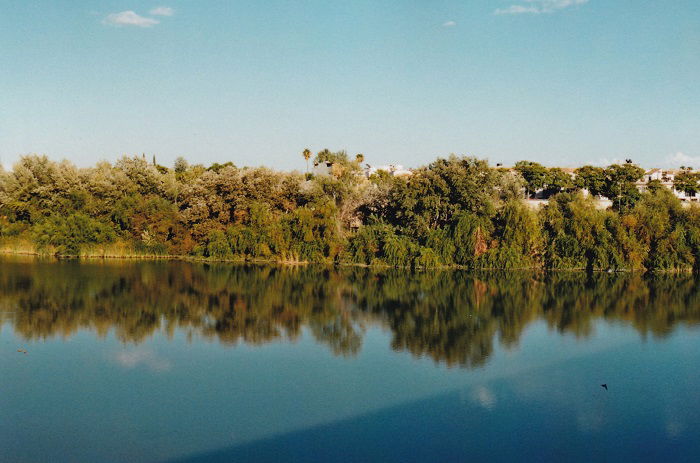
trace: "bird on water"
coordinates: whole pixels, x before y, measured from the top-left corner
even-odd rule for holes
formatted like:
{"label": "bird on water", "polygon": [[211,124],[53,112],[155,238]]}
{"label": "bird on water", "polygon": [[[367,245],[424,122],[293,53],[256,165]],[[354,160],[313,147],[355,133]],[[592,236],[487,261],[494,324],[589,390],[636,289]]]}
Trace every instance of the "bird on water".
{"label": "bird on water", "polygon": [[602,386],[607,392],[608,388],[607,384],[601,384],[601,388]]}

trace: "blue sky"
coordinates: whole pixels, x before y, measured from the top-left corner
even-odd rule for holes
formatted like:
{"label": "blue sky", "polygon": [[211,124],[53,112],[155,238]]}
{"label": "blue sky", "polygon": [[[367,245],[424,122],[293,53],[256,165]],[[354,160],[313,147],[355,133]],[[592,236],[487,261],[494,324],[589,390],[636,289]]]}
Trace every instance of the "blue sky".
{"label": "blue sky", "polygon": [[395,162],[414,167],[450,153],[467,154],[509,164],[524,158],[566,167],[630,157],[645,166],[700,163],[700,3],[695,0],[336,0],[264,1],[184,0],[164,1],[124,0],[0,1],[0,155],[7,166],[21,154],[36,152],[84,166],[101,159],[114,160],[126,153],[156,154],[160,163],[170,164],[179,154],[199,163],[232,161],[238,165],[265,165],[280,169],[305,168],[300,152],[307,146],[315,151],[326,147],[364,153],[368,163]]}

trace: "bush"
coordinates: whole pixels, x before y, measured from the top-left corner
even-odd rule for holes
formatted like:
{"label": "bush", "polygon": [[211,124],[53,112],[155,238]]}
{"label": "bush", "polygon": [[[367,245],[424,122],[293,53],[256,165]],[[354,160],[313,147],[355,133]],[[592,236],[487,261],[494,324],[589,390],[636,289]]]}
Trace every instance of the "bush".
{"label": "bush", "polygon": [[116,236],[111,226],[80,213],[75,213],[68,216],[58,215],[52,215],[38,223],[34,227],[32,235],[37,247],[41,250],[45,250],[50,246],[55,247],[57,255],[70,256],[79,256],[82,249],[87,246],[113,242]]}
{"label": "bush", "polygon": [[210,233],[208,237],[207,252],[207,256],[217,259],[228,259],[232,257],[231,248],[227,239],[223,232],[218,230]]}

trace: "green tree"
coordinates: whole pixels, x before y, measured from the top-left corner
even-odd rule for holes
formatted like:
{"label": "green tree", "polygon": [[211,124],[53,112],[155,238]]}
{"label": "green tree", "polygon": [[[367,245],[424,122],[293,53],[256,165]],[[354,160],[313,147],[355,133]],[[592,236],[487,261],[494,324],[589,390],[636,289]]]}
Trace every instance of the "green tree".
{"label": "green tree", "polygon": [[573,187],[573,179],[569,174],[560,168],[550,168],[547,173],[546,195],[550,196],[557,193],[568,190]]}
{"label": "green tree", "polygon": [[189,163],[186,160],[186,159],[180,156],[176,158],[174,165],[174,169],[175,173],[181,175],[185,173],[189,167]]}
{"label": "green tree", "polygon": [[515,165],[514,169],[522,176],[525,182],[526,189],[526,193],[528,196],[532,196],[539,190],[543,189],[547,185],[548,177],[548,172],[547,168],[536,162],[528,161],[518,161]]}
{"label": "green tree", "polygon": [[307,148],[305,149],[304,149],[302,154],[303,156],[306,161],[307,168],[306,169],[307,174],[309,170],[309,160],[311,157],[311,151]]}
{"label": "green tree", "polygon": [[653,179],[653,180],[648,181],[646,185],[646,189],[649,193],[654,194],[658,193],[659,192],[663,189],[665,189],[661,181],[657,179]]}
{"label": "green tree", "polygon": [[587,165],[578,168],[574,170],[575,176],[574,185],[580,189],[586,189],[592,196],[599,196],[605,194],[606,176],[605,169],[600,167]]}
{"label": "green tree", "polygon": [[80,213],[74,213],[68,216],[58,215],[50,216],[38,223],[33,229],[33,237],[39,249],[45,250],[50,246],[55,247],[55,254],[67,256],[78,256],[85,246],[97,245],[111,242],[115,237],[114,232],[110,226]]}
{"label": "green tree", "polygon": [[545,265],[550,268],[584,269],[590,271],[622,268],[624,260],[613,232],[620,220],[613,212],[596,210],[592,198],[585,198],[579,193],[565,193],[556,196],[542,209],[541,216],[545,238]]}
{"label": "green tree", "polygon": [[687,196],[694,197],[700,189],[700,173],[687,170],[685,170],[674,176],[673,186],[675,190],[683,192]]}
{"label": "green tree", "polygon": [[478,216],[489,217],[494,214],[498,193],[495,189],[500,175],[488,166],[486,161],[468,157],[458,157],[453,155],[446,159],[439,159],[426,167],[415,170],[413,175],[404,179],[396,179],[390,191],[387,212],[387,221],[393,225],[400,227],[404,232],[422,240],[426,239],[430,231],[451,224],[456,216],[465,211]]}
{"label": "green tree", "polygon": [[316,154],[315,161],[317,163],[325,162],[338,163],[344,165],[349,164],[349,159],[347,154],[345,151],[341,151],[333,152],[326,148]]}
{"label": "green tree", "polygon": [[606,178],[603,193],[605,196],[613,202],[613,207],[619,211],[630,210],[641,196],[639,191],[635,183],[641,179],[644,174],[644,170],[638,166],[630,163],[624,164],[613,164],[605,169]]}

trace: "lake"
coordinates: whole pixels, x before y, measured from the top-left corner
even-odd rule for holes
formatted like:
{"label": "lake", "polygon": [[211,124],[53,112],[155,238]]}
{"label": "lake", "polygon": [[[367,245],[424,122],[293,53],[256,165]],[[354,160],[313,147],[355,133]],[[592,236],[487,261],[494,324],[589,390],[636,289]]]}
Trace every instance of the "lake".
{"label": "lake", "polygon": [[690,275],[650,277],[636,274],[532,273],[472,273],[461,271],[416,272],[354,268],[253,266],[156,261],[61,261],[3,256],[0,265],[0,461],[58,462],[353,461],[503,461],[528,460],[607,461],[699,461],[700,445],[700,284]]}

